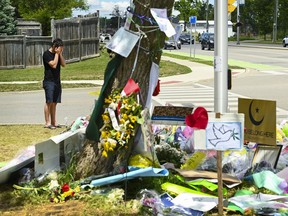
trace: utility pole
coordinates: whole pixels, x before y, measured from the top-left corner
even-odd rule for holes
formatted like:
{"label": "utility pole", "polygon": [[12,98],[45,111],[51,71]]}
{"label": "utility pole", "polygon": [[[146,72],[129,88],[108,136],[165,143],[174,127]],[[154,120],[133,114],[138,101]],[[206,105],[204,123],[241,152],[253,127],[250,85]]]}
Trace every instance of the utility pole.
{"label": "utility pole", "polygon": [[277,22],[278,14],[278,0],[275,0],[275,4],[274,15],[273,32],[273,37],[272,42],[275,43],[277,42],[277,29],[278,27],[277,28],[278,23],[277,25],[278,20]]}
{"label": "utility pole", "polygon": [[[240,23],[240,0],[237,0],[237,23]],[[241,26],[237,25],[237,45],[240,45],[240,41],[239,37],[240,33],[240,27]]]}
{"label": "utility pole", "polygon": [[[227,113],[228,107],[228,91],[227,86],[228,78],[228,30],[227,26],[228,20],[228,4],[227,0],[214,0],[214,9],[215,31],[215,37],[214,60],[214,110],[217,115],[223,113]],[[218,215],[223,215],[223,196],[222,167],[222,151],[217,151],[217,166],[218,188]]]}
{"label": "utility pole", "polygon": [[209,11],[209,0],[207,0],[206,3],[206,32],[210,31],[209,30],[208,14],[209,13],[208,9]]}

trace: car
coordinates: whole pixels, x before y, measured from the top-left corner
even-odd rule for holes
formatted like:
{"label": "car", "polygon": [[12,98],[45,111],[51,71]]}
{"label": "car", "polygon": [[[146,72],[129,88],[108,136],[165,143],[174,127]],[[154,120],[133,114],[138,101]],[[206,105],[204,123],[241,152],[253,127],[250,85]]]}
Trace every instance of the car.
{"label": "car", "polygon": [[181,41],[181,44],[190,44],[190,39],[192,37],[191,43],[194,44],[194,39],[192,35],[190,38],[190,34],[188,33],[184,33],[179,36],[179,40]]}
{"label": "car", "polygon": [[170,40],[165,40],[164,46],[164,50],[165,49],[171,48],[178,49],[176,48],[181,49],[181,42],[180,40],[176,41],[173,39],[168,39]]}
{"label": "car", "polygon": [[214,49],[214,33],[203,33],[201,39],[201,48],[203,51],[206,47],[209,50]]}
{"label": "car", "polygon": [[101,33],[99,37],[100,42],[102,42],[102,43],[106,41],[109,41],[111,39],[111,35],[107,33]]}
{"label": "car", "polygon": [[286,36],[283,38],[283,42],[282,40],[283,47],[286,47],[288,44],[288,36]]}

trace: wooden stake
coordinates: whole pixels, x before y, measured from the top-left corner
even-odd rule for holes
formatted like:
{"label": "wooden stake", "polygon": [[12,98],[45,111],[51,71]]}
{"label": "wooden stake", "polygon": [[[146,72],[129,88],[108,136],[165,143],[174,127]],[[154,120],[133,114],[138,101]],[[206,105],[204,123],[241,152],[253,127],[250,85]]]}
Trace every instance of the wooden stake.
{"label": "wooden stake", "polygon": [[217,169],[218,185],[218,213],[219,215],[223,215],[223,184],[222,180],[223,182],[222,175],[222,151],[217,151]]}
{"label": "wooden stake", "polygon": [[[217,168],[218,186],[218,215],[223,215],[223,186],[222,169],[222,151],[217,151]],[[221,114],[220,113],[216,113],[215,116],[215,118],[220,118],[221,116]]]}

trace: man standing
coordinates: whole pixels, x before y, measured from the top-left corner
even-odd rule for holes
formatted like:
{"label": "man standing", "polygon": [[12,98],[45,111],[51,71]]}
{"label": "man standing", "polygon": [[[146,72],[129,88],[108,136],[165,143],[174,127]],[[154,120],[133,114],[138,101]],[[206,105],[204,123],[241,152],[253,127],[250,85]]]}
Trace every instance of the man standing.
{"label": "man standing", "polygon": [[46,103],[44,107],[45,125],[44,127],[48,128],[53,129],[60,126],[56,124],[56,107],[57,103],[61,103],[61,97],[62,91],[60,75],[61,67],[65,67],[66,63],[64,58],[62,54],[63,52],[63,41],[57,37],[52,43],[51,47],[43,53],[44,73],[43,87],[45,91],[45,95]]}

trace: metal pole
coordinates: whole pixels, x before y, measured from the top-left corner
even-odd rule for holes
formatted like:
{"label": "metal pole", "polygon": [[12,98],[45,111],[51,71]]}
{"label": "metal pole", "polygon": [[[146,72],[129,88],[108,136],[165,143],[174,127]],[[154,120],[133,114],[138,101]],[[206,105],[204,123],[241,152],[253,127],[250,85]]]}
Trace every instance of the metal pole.
{"label": "metal pole", "polygon": [[[237,23],[240,23],[240,0],[237,0]],[[237,26],[237,45],[240,45],[239,35],[240,33],[240,26]]]}
{"label": "metal pole", "polygon": [[214,108],[215,112],[223,113],[227,112],[228,102],[228,89],[227,85],[228,63],[228,12],[227,14],[228,8],[228,4],[227,0],[214,0],[215,2],[214,6],[215,14],[214,21],[215,19],[215,33],[214,64]]}
{"label": "metal pole", "polygon": [[191,45],[192,31],[192,24],[190,21],[190,59],[191,57],[192,48]]}
{"label": "metal pole", "polygon": [[273,38],[272,42],[275,43],[276,43],[277,39],[277,29],[278,27],[277,28],[278,23],[277,25],[278,20],[277,22],[278,14],[278,0],[275,0],[275,5],[274,16],[273,31]]}
{"label": "metal pole", "polygon": [[[195,55],[196,45],[195,38],[194,40],[194,58],[195,60]],[[197,35],[196,28],[196,21],[194,27],[194,33],[196,39],[196,33]],[[192,41],[192,39],[193,37],[191,33],[190,44]]]}
{"label": "metal pole", "polygon": [[209,0],[207,0],[206,3],[206,32],[210,31],[209,30],[208,16],[209,10],[208,12],[209,8]]}
{"label": "metal pole", "polygon": [[[221,113],[226,113],[228,105],[228,87],[227,83],[228,71],[228,0],[214,0],[214,9],[215,31],[214,63],[214,110],[217,115],[217,118],[219,118]],[[217,151],[217,166],[218,188],[218,215],[223,215],[223,190],[222,167],[222,151]]]}
{"label": "metal pole", "polygon": [[118,14],[118,30],[120,27],[120,14]]}

